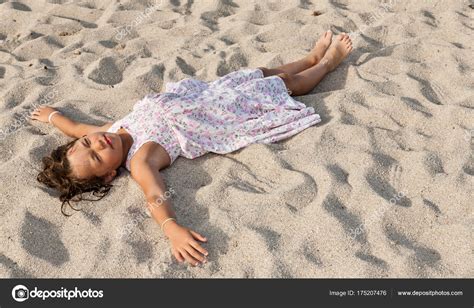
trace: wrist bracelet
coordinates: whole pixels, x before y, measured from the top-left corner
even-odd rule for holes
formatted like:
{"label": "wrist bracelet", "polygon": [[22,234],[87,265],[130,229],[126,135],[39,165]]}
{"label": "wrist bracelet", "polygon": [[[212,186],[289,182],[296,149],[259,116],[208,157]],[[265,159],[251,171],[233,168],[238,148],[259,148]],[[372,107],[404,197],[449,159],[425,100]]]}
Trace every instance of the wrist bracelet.
{"label": "wrist bracelet", "polygon": [[51,123],[51,118],[54,114],[59,113],[61,113],[59,111],[55,111],[51,113],[50,114],[48,118],[48,122]]}
{"label": "wrist bracelet", "polygon": [[176,221],[176,219],[174,218],[167,218],[161,225],[161,231],[164,232],[163,229],[164,225],[168,222],[173,220]]}

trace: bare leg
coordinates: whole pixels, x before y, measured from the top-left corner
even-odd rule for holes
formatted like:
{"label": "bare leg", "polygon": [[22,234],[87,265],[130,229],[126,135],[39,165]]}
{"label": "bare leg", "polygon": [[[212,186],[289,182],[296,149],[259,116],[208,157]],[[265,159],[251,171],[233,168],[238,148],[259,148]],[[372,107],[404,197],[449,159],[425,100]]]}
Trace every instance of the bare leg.
{"label": "bare leg", "polygon": [[282,78],[292,95],[303,95],[309,92],[323,79],[325,75],[334,70],[349,54],[352,50],[352,43],[348,35],[344,33],[342,33],[334,40],[321,61],[316,65],[299,73],[292,75],[293,74],[283,73],[277,75]]}
{"label": "bare leg", "polygon": [[270,68],[259,67],[263,72],[265,77],[279,74],[283,73],[292,74],[296,74],[305,70],[315,65],[320,62],[324,55],[327,49],[331,43],[332,37],[332,31],[328,31],[321,35],[321,36],[310,53],[304,58],[294,62],[286,64],[276,68],[268,69]]}

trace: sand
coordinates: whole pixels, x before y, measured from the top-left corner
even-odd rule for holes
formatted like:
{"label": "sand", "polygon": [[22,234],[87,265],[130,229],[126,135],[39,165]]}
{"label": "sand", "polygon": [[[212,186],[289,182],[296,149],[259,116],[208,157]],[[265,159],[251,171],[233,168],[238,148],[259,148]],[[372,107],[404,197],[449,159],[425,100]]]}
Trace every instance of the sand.
{"label": "sand", "polygon": [[[168,1],[25,1],[0,3],[0,183],[0,277],[262,277],[283,278],[358,277],[473,277],[473,190],[474,160],[473,1],[339,1],[277,0],[251,1],[238,0]],[[283,142],[267,145],[257,144],[227,155],[208,154],[195,160],[180,158],[162,173],[168,186],[174,189],[171,201],[181,223],[208,236],[209,264],[194,268],[175,262],[169,250],[169,244],[154,221],[146,216],[143,192],[124,169],[109,196],[96,203],[82,203],[83,210],[67,218],[62,215],[56,194],[35,181],[41,158],[57,146],[70,140],[52,126],[25,119],[25,114],[39,104],[51,105],[76,120],[96,125],[119,119],[131,110],[135,102],[148,93],[162,91],[165,83],[189,77],[210,81],[239,68],[264,66],[273,67],[299,59],[311,49],[318,36],[326,30],[351,33],[355,49],[348,59],[309,94],[295,99],[313,107],[321,116],[322,122]]]}

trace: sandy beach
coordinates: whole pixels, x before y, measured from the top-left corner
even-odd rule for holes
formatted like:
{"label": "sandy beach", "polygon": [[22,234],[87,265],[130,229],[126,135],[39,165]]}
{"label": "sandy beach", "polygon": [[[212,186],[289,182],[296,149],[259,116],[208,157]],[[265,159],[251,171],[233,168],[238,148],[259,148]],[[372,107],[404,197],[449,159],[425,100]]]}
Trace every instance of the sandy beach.
{"label": "sandy beach", "polygon": [[[16,2],[0,1],[0,277],[5,278],[135,278],[334,278],[339,277],[378,278],[473,277],[474,98],[473,59],[473,1],[278,0],[166,0],[148,1],[116,0],[52,1],[24,0]],[[168,187],[173,189],[171,200],[180,222],[208,237],[209,263],[193,268],[176,262],[158,224],[146,215],[144,193],[124,168],[109,195],[99,202],[81,202],[82,211],[63,217],[57,194],[36,181],[42,157],[71,139],[52,126],[27,119],[26,115],[39,105],[50,105],[76,120],[97,125],[118,120],[132,110],[134,103],[149,93],[163,91],[166,83],[190,77],[210,81],[240,68],[273,67],[296,60],[308,53],[321,33],[327,30],[350,33],[355,50],[336,70],[325,78],[310,94],[294,98],[315,109],[323,121],[284,141],[268,145],[256,144],[227,155],[208,154],[193,161],[182,157],[161,172]]]}

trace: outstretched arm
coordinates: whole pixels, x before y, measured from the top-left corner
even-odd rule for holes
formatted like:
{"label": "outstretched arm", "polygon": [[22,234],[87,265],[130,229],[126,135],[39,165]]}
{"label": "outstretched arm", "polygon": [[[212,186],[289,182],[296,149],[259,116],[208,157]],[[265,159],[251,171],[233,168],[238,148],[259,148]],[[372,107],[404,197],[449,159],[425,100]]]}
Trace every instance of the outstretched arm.
{"label": "outstretched arm", "polygon": [[175,215],[169,200],[170,196],[173,191],[171,187],[168,192],[159,171],[161,164],[157,163],[155,157],[152,162],[143,155],[134,158],[131,162],[131,175],[142,188],[146,197],[147,203],[152,216],[160,225],[164,233],[170,239],[172,252],[178,261],[182,262],[185,260],[193,266],[206,262],[206,257],[208,253],[197,241],[204,242],[208,240],[198,233],[179,225],[174,219]]}
{"label": "outstretched arm", "polygon": [[[101,131],[106,131],[110,127],[111,123],[107,123],[102,126],[98,126],[77,122],[60,113],[57,113],[51,116],[51,124],[58,128],[60,130],[66,135],[70,137],[77,138],[96,132]],[[40,106],[31,113],[31,119],[40,121],[41,122],[48,123],[48,119],[50,114],[57,110],[53,108],[48,106]]]}

